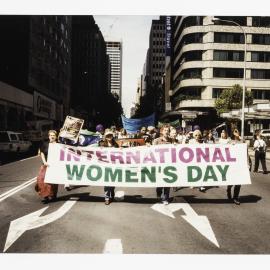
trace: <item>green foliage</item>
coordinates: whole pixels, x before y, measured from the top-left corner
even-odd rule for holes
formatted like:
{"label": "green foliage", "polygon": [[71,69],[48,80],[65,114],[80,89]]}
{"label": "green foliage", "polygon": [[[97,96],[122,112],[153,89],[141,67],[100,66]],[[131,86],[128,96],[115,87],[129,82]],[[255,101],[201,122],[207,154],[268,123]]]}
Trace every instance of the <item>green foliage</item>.
{"label": "green foliage", "polygon": [[[231,88],[223,90],[219,98],[216,99],[215,103],[215,107],[218,113],[222,113],[227,112],[234,109],[238,109],[242,108],[242,97],[243,91],[241,86],[237,84]],[[246,91],[245,96],[245,106],[251,106],[253,103],[253,97],[251,92],[250,91]]]}

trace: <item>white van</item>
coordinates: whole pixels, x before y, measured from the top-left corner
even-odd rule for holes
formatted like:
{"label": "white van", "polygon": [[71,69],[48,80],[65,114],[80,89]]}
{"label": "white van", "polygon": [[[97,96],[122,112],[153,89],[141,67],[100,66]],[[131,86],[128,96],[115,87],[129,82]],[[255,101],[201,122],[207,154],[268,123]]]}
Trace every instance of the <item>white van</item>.
{"label": "white van", "polygon": [[0,152],[9,152],[20,153],[29,151],[29,150],[31,146],[32,145],[30,141],[27,141],[23,139],[23,134],[18,132],[8,131],[0,131]]}

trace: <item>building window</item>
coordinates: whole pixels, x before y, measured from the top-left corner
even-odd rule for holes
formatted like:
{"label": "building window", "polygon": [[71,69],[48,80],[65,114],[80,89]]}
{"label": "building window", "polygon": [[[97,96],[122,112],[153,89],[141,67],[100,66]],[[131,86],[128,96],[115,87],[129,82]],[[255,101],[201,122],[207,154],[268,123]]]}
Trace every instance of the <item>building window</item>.
{"label": "building window", "polygon": [[251,52],[251,61],[254,62],[270,62],[270,52]]}
{"label": "building window", "polygon": [[185,69],[187,70],[183,70],[180,74],[180,80],[189,79],[194,79],[201,78],[202,69]]}
{"label": "building window", "polygon": [[217,43],[239,43],[244,44],[244,35],[241,33],[231,33],[215,32],[214,35],[214,42]]}
{"label": "building window", "polygon": [[219,98],[221,94],[224,89],[225,88],[213,88],[212,91],[212,98]]}
{"label": "building window", "polygon": [[228,78],[243,78],[243,69],[239,69],[223,68],[214,68],[213,71],[213,77]]}
{"label": "building window", "polygon": [[259,99],[263,100],[265,99],[269,100],[270,98],[270,89],[266,89],[268,90],[264,89],[265,90],[260,89],[251,89],[252,93],[254,99]]}
{"label": "building window", "polygon": [[[218,16],[218,18],[220,18],[222,20],[228,20],[233,21],[237,23],[242,26],[246,26],[247,24],[247,17],[245,16]],[[232,25],[226,22],[221,22],[223,26],[224,25]]]}
{"label": "building window", "polygon": [[257,27],[270,27],[270,18],[268,17],[252,17],[252,26]]}
{"label": "building window", "polygon": [[257,44],[270,45],[270,35],[266,34],[253,34],[252,37],[252,42],[253,44]]}
{"label": "building window", "polygon": [[265,70],[263,69],[252,69],[251,72],[251,78],[254,79],[270,79],[270,70],[266,69]]}
{"label": "building window", "polygon": [[242,51],[216,51],[218,50],[214,51],[214,60],[217,61],[244,61],[244,52]]}

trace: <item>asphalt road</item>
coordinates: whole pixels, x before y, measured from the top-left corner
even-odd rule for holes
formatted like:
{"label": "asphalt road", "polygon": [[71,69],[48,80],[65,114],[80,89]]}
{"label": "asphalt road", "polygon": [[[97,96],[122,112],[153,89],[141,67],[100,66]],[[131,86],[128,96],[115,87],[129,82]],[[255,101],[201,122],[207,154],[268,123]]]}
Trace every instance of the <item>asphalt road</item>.
{"label": "asphalt road", "polygon": [[[216,187],[208,189],[204,194],[195,189],[184,188],[175,192],[171,191],[172,203],[165,209],[170,209],[172,205],[181,207],[173,212],[174,218],[151,208],[155,205],[159,208],[164,210],[161,205],[156,205],[155,190],[151,188],[117,188],[116,191],[124,191],[123,200],[114,202],[108,206],[104,206],[103,187],[77,187],[68,192],[60,185],[57,202],[46,205],[42,204],[40,199],[34,190],[34,179],[41,164],[39,156],[28,159],[7,164],[0,167],[0,252],[4,251],[9,236],[12,242],[5,252],[10,253],[111,253],[138,254],[270,254],[270,248],[270,179],[269,175],[251,173],[253,184],[242,186],[240,195],[241,205],[237,206],[227,200],[225,187]],[[202,234],[184,218],[190,208],[199,216],[205,216],[209,222],[211,234],[205,234],[214,236],[218,245]],[[10,226],[11,222],[47,207],[39,216],[39,223],[33,229],[27,225],[31,218],[25,218]],[[13,236],[21,230],[19,237]],[[22,189],[16,189],[19,185]],[[27,181],[28,185],[23,186]],[[268,169],[270,165],[268,160]]]}

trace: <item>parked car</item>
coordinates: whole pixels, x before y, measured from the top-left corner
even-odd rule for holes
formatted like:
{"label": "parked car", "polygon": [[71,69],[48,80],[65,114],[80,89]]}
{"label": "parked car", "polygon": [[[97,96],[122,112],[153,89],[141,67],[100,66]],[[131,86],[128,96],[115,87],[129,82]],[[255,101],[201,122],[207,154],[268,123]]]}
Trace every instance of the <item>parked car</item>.
{"label": "parked car", "polygon": [[262,129],[261,131],[261,135],[266,138],[270,139],[270,129]]}
{"label": "parked car", "polygon": [[29,151],[30,148],[32,144],[30,143],[32,142],[23,139],[23,134],[18,132],[8,131],[0,131],[0,152],[9,152],[20,153]]}

